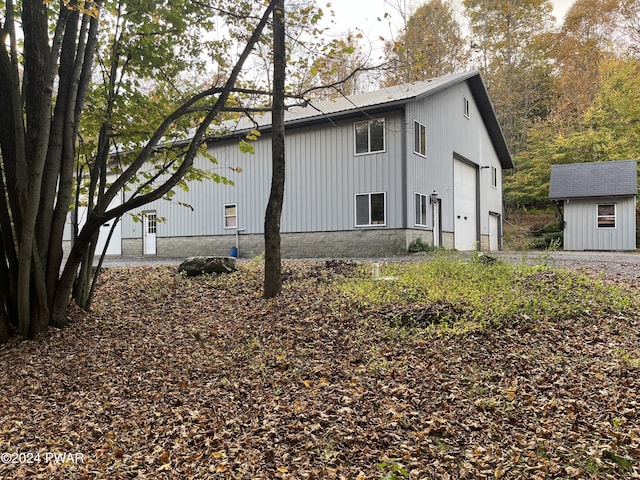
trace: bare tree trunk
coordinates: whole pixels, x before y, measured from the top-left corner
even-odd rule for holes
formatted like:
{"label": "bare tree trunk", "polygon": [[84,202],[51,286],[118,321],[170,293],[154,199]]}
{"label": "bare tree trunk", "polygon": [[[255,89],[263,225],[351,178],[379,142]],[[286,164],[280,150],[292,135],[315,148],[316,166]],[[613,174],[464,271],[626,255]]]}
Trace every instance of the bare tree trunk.
{"label": "bare tree trunk", "polygon": [[285,0],[277,0],[273,13],[274,74],[273,79],[272,134],[272,173],[271,190],[265,216],[265,255],[264,298],[272,298],[278,295],[282,290],[281,240],[280,229],[285,183],[285,157],[284,94],[286,70],[285,21],[284,9],[285,5]]}

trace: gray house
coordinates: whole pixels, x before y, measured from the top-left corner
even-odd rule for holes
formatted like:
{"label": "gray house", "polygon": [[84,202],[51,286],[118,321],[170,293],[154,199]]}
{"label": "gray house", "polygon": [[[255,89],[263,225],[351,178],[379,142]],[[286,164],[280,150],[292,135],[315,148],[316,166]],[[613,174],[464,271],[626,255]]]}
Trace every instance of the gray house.
{"label": "gray house", "polygon": [[[427,244],[462,250],[498,250],[502,244],[502,171],[513,167],[513,162],[483,82],[478,71],[434,79],[291,109],[286,113],[286,136],[287,174],[281,227],[283,255],[290,257],[329,256],[391,255],[405,253],[411,242],[418,238]],[[191,184],[188,192],[178,192],[173,202],[158,201],[143,208],[144,223],[124,217],[119,235],[122,255],[166,255],[229,254],[231,248],[238,245],[241,257],[262,253],[264,214],[269,194],[271,169],[270,116],[256,118],[262,135],[254,144],[254,154],[240,152],[238,141],[255,125],[244,120],[224,126],[233,133],[209,140],[208,149],[219,162],[213,166],[203,159],[197,161],[200,168],[213,168],[234,182],[233,186],[204,182]]]}
{"label": "gray house", "polygon": [[633,160],[625,160],[559,165],[552,165],[549,196],[558,206],[563,215],[564,229],[564,250],[636,250],[636,198],[638,190],[637,171],[637,162]]}

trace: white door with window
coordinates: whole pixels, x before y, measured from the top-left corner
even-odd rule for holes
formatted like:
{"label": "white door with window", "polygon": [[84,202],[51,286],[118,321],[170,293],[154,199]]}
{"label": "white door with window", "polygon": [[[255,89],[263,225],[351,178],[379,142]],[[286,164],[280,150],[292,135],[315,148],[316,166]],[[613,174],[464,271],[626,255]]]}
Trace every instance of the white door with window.
{"label": "white door with window", "polygon": [[156,246],[157,222],[156,212],[154,211],[143,212],[143,255],[154,255],[157,253]]}
{"label": "white door with window", "polygon": [[454,191],[455,195],[454,204],[454,209],[455,219],[454,226],[455,248],[462,251],[477,250],[478,235],[477,228],[477,167],[460,160],[454,158]]}

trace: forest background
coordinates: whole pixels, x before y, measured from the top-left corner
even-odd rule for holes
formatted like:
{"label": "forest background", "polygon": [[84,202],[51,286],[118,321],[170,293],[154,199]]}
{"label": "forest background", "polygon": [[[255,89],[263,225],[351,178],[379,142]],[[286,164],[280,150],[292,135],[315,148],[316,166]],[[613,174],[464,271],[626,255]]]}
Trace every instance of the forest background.
{"label": "forest background", "polygon": [[[356,93],[378,81],[385,86],[416,81],[472,69],[481,70],[517,168],[505,175],[505,205],[508,213],[549,207],[548,190],[551,165],[556,164],[640,158],[640,81],[638,57],[640,53],[640,2],[636,0],[575,0],[561,21],[553,16],[554,4],[548,0],[502,1],[482,0],[464,0],[461,5],[440,0],[407,6],[405,1],[386,2],[389,9],[378,22],[399,28],[388,27],[390,39],[384,39],[384,70],[381,75],[369,71],[353,79],[345,93]],[[361,57],[376,57],[374,43],[377,39],[366,38],[365,42],[356,42]]]}

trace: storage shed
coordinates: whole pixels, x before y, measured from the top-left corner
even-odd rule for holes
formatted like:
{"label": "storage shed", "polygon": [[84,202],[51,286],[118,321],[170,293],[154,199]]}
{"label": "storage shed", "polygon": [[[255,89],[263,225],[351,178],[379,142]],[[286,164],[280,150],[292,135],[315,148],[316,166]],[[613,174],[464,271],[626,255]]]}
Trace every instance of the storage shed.
{"label": "storage shed", "polygon": [[637,161],[633,160],[611,161],[556,165],[552,166],[549,196],[562,212],[564,229],[564,250],[589,250],[622,251],[636,249],[636,199],[638,190],[637,169]]}

